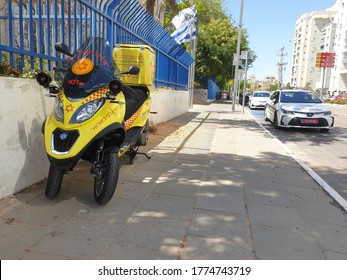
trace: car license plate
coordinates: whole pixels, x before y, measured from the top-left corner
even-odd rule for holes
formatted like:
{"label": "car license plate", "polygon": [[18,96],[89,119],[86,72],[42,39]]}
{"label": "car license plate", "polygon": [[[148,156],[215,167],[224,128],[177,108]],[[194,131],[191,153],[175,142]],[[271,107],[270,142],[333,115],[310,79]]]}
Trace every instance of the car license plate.
{"label": "car license plate", "polygon": [[303,119],[300,121],[304,124],[318,124],[319,120],[317,119]]}

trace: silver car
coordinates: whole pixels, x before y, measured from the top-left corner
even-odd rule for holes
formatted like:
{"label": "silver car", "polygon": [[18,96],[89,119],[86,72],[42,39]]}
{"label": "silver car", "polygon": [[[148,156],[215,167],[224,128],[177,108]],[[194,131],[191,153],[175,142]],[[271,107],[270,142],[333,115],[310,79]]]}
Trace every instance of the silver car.
{"label": "silver car", "polygon": [[334,126],[334,117],[331,112],[323,103],[315,93],[306,90],[290,89],[282,89],[274,92],[266,105],[264,112],[264,116],[266,121],[270,120],[273,124],[275,128],[282,127],[319,128],[323,130],[327,130]]}

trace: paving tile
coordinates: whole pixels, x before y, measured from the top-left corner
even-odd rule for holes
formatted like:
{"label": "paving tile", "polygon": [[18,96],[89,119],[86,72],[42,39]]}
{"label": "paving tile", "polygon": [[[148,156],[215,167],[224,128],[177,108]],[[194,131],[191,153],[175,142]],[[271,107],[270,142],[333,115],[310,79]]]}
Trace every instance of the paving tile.
{"label": "paving tile", "polygon": [[186,220],[190,219],[195,202],[195,198],[183,197],[169,195],[157,194],[150,194],[145,200],[137,211],[134,215],[141,217],[154,217],[171,219],[180,220]]}
{"label": "paving tile", "polygon": [[179,259],[186,260],[249,260],[253,259],[252,250],[249,244],[244,242],[241,240],[234,241],[223,238],[208,238],[204,237],[188,236],[181,254]]}
{"label": "paving tile", "polygon": [[114,196],[118,198],[121,198],[133,200],[143,200],[151,191],[154,187],[154,182],[152,182],[153,178],[148,177],[146,181],[144,182],[139,182],[127,181],[122,179],[118,181],[118,183]]}
{"label": "paving tile", "polygon": [[96,219],[89,219],[78,217],[72,217],[65,220],[55,226],[53,232],[52,230],[52,235],[66,234],[73,235],[86,236],[92,238],[104,237],[109,238],[115,238],[124,226],[124,224],[116,223],[118,222],[114,220]]}
{"label": "paving tile", "polygon": [[66,218],[71,216],[75,212],[81,210],[85,210],[89,208],[82,203],[80,203],[74,198],[58,201],[60,200],[49,200],[44,197],[39,197],[30,204],[21,204],[11,211],[7,213],[2,217],[5,219],[11,219],[17,222],[25,223],[35,225],[45,226],[54,225],[60,222]]}
{"label": "paving tile", "polygon": [[324,251],[324,255],[328,258],[326,259],[333,260],[341,260],[346,261],[347,259],[347,254],[337,252],[329,251]]}
{"label": "paving tile", "polygon": [[173,220],[161,218],[145,217],[131,217],[128,222],[127,225],[120,235],[118,235],[116,240],[118,244],[136,246],[143,248],[152,249],[161,251],[164,247],[166,251],[175,252],[176,255],[179,249],[181,240],[183,240],[187,226],[187,222],[180,220]]}
{"label": "paving tile", "polygon": [[142,247],[132,245],[114,243],[98,258],[105,260],[176,260],[178,252],[178,247],[168,247],[163,246],[158,249],[159,250]]}
{"label": "paving tile", "polygon": [[139,205],[139,201],[115,197],[113,197],[111,201],[107,204],[103,206],[101,206],[95,203],[95,205],[86,209],[81,209],[72,213],[71,212],[71,217],[76,217],[86,219],[99,220],[105,222],[122,224],[126,222],[133,214],[137,209]]}
{"label": "paving tile", "polygon": [[308,227],[311,230],[312,234],[323,249],[327,251],[333,251],[340,254],[347,254],[347,223],[343,226],[339,225],[333,225],[327,222],[323,222],[307,221]]}
{"label": "paving tile", "polygon": [[333,203],[320,201],[323,203],[318,203],[314,201],[298,199],[299,200],[295,200],[296,207],[303,218],[307,222],[318,222],[322,221],[331,224],[331,226],[337,225],[342,226],[347,226],[347,217],[346,212],[339,207]]}
{"label": "paving tile", "polygon": [[168,181],[170,182],[157,183],[152,193],[163,194],[174,196],[185,197],[195,198],[198,190],[200,186],[196,186],[189,184],[191,183],[184,184],[186,183],[179,183],[175,181],[174,182]]}
{"label": "paving tile", "polygon": [[300,202],[298,201],[307,202],[312,202],[320,204],[326,204],[333,203],[333,199],[320,187],[317,185],[313,188],[300,187],[296,186],[288,185],[284,185],[283,188],[284,192],[288,193],[293,201]]}
{"label": "paving tile", "polygon": [[236,241],[243,240],[243,242],[251,244],[250,226],[248,219],[246,215],[229,213],[225,212],[219,212],[207,210],[199,209],[195,209],[192,218],[191,223],[188,230],[188,235],[213,238],[224,238]]}
{"label": "paving tile", "polygon": [[224,212],[237,213],[242,214],[246,214],[245,206],[245,202],[243,196],[238,196],[222,193],[204,191],[203,189],[200,189],[198,195],[195,207],[196,208]]}
{"label": "paving tile", "polygon": [[37,253],[55,255],[59,258],[64,258],[78,260],[93,260],[98,259],[99,255],[108,247],[112,240],[109,238],[102,237],[74,234],[61,233],[57,234],[48,235],[43,239],[32,247],[32,251]]}
{"label": "paving tile", "polygon": [[307,231],[296,230],[295,228],[291,229],[252,224],[252,233],[254,244],[256,258],[266,260],[318,260],[325,259],[325,255],[313,236]]}
{"label": "paving tile", "polygon": [[207,193],[220,193],[229,195],[234,196],[243,196],[244,194],[243,188],[243,184],[239,182],[235,182],[230,180],[224,180],[218,179],[220,180],[216,180],[202,181],[200,185],[200,192],[202,193],[206,192]]}
{"label": "paving tile", "polygon": [[42,226],[22,223],[18,223],[13,221],[9,223],[1,223],[0,226],[1,237],[0,240],[0,259],[5,260],[12,260],[29,259],[29,253],[32,247],[38,242],[43,239],[53,231],[53,227],[49,226]]}
{"label": "paving tile", "polygon": [[271,187],[263,188],[259,187],[255,188],[251,188],[245,187],[244,189],[245,191],[247,204],[257,204],[274,205],[282,207],[290,208],[294,208],[295,207],[295,203],[291,200],[291,195],[286,192],[282,190],[278,190],[277,188],[272,188],[271,190]]}
{"label": "paving tile", "polygon": [[305,228],[305,222],[298,211],[294,208],[273,205],[254,203],[248,203],[247,206],[248,208],[249,218],[252,224],[289,229],[294,229],[301,230]]}

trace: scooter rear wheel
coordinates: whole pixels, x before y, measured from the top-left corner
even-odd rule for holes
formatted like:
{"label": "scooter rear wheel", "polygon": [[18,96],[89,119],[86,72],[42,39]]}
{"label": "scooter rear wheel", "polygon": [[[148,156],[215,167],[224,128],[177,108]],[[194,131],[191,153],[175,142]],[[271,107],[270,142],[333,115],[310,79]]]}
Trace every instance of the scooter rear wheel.
{"label": "scooter rear wheel", "polygon": [[101,205],[105,204],[111,200],[115,191],[117,185],[119,172],[119,159],[117,153],[105,153],[103,161],[104,168],[102,177],[95,177],[94,182],[94,197],[97,203]]}
{"label": "scooter rear wheel", "polygon": [[46,183],[45,192],[46,197],[53,199],[58,195],[60,191],[65,170],[61,169],[58,168],[51,164],[50,167]]}

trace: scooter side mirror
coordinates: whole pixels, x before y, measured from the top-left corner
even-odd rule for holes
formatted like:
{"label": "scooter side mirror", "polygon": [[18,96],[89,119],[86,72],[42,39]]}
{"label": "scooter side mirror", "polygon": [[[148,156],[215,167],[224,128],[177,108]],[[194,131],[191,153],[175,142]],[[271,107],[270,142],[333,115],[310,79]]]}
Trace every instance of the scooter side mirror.
{"label": "scooter side mirror", "polygon": [[52,77],[50,75],[43,72],[41,72],[37,74],[36,79],[36,80],[39,84],[40,85],[46,88],[48,88],[50,83],[51,83],[52,79]]}
{"label": "scooter side mirror", "polygon": [[139,74],[140,70],[140,68],[136,66],[130,66],[128,70],[128,73],[126,74],[130,74],[135,75]]}
{"label": "scooter side mirror", "polygon": [[56,43],[55,45],[55,49],[57,52],[65,54],[71,57],[73,57],[73,53],[72,55],[70,48],[64,43]]}

